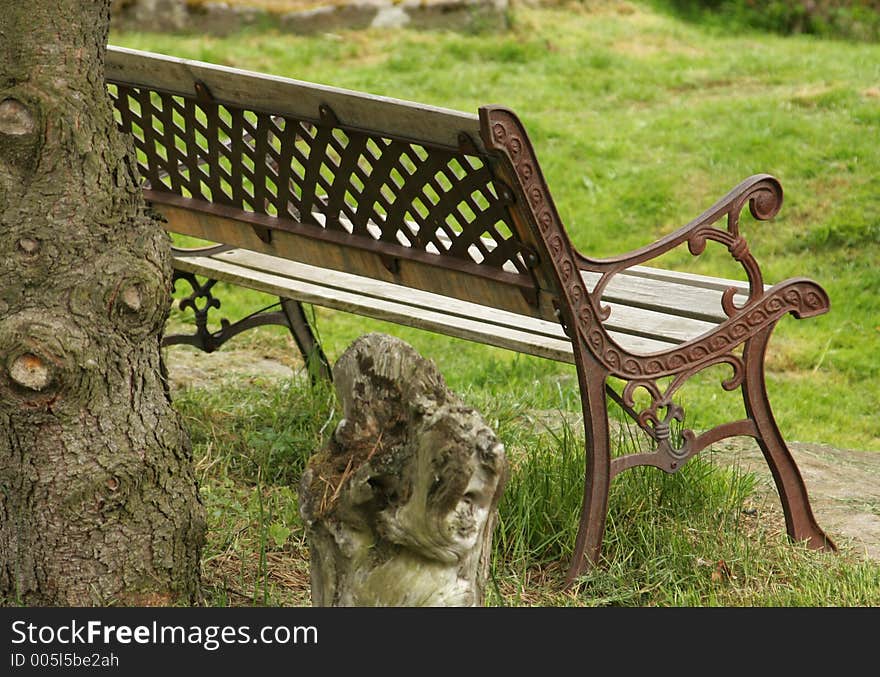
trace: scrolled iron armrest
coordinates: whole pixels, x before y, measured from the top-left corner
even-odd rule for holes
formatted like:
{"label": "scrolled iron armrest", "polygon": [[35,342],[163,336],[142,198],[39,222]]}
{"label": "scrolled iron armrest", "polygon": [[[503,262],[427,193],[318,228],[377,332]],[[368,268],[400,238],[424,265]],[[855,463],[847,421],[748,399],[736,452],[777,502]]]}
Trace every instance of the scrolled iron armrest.
{"label": "scrolled iron armrest", "polygon": [[[618,256],[600,259],[589,258],[577,253],[579,267],[583,270],[602,274],[593,292],[599,298],[612,277],[621,271],[658,257],[686,242],[690,252],[695,256],[702,254],[709,239],[726,245],[733,258],[741,264],[747,276],[750,287],[749,299],[755,299],[763,293],[763,279],[759,268],[739,230],[740,215],[747,201],[753,217],[758,220],[770,220],[780,211],[783,198],[782,186],[776,178],[767,174],[756,174],[744,180],[699,216],[683,227],[649,245]],[[728,315],[733,312],[732,300],[735,290],[731,289],[724,294],[723,303]],[[727,216],[726,229],[719,228],[715,223]]]}

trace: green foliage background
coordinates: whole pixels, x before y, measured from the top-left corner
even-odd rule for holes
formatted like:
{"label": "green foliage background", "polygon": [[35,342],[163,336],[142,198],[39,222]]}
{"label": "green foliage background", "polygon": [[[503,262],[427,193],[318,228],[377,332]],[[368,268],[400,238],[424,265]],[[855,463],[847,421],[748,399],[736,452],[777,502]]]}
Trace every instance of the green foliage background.
{"label": "green foliage background", "polygon": [[880,2],[875,0],[660,0],[659,5],[666,5],[688,17],[701,19],[717,25],[724,23],[769,30],[788,35],[802,33],[869,41],[877,41],[880,37]]}

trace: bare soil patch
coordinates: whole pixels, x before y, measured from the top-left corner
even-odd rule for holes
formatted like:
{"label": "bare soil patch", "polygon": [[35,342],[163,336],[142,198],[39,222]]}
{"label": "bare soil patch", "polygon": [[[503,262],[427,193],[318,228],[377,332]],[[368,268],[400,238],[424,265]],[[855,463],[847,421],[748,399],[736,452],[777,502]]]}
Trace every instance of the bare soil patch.
{"label": "bare soil patch", "polygon": [[[839,547],[871,559],[880,560],[880,453],[868,451],[835,448],[827,445],[812,443],[790,442],[789,446],[804,479],[816,519],[825,532]],[[778,497],[769,469],[757,444],[747,439],[730,439],[715,445],[710,453],[717,462],[734,465],[744,471],[753,473],[759,479],[757,499],[762,512],[776,512],[783,519]]]}

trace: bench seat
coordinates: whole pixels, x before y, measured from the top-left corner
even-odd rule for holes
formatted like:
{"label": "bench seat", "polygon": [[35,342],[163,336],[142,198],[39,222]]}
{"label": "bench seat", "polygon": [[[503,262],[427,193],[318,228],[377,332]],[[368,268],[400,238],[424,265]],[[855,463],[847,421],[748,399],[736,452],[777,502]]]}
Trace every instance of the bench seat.
{"label": "bench seat", "polygon": [[[574,363],[572,345],[560,324],[362,276],[331,270],[238,248],[207,256],[177,255],[174,268],[190,273],[254,289],[268,294],[456,337],[562,362]],[[635,353],[646,354],[663,351],[711,331],[726,318],[721,309],[722,291],[732,286],[743,287],[741,282],[706,276],[686,275],[649,267],[636,267],[615,278],[605,291],[603,301],[611,310],[606,326],[611,337],[622,347]],[[598,277],[584,272],[585,281],[591,286]]]}

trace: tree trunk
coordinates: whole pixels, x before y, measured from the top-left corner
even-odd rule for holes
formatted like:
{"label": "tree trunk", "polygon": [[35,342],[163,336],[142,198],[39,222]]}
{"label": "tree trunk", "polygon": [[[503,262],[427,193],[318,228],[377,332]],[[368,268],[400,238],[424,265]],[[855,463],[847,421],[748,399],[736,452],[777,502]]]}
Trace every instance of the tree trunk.
{"label": "tree trunk", "polygon": [[309,540],[312,565],[312,601],[314,606],[477,606],[483,604],[497,507],[508,472],[503,446],[475,409],[466,406],[449,390],[435,365],[422,357],[407,343],[382,334],[369,334],[355,341],[336,363],[333,374],[344,417],[327,447],[311,459],[299,485],[300,508]]}
{"label": "tree trunk", "polygon": [[167,236],[144,209],[130,143],[118,134],[105,88],[103,66],[112,0],[0,0],[0,453],[0,603],[40,605],[155,605],[196,600],[199,586],[199,557],[205,520],[191,465],[189,442],[171,405],[159,372],[159,339],[170,302],[170,257]]}

